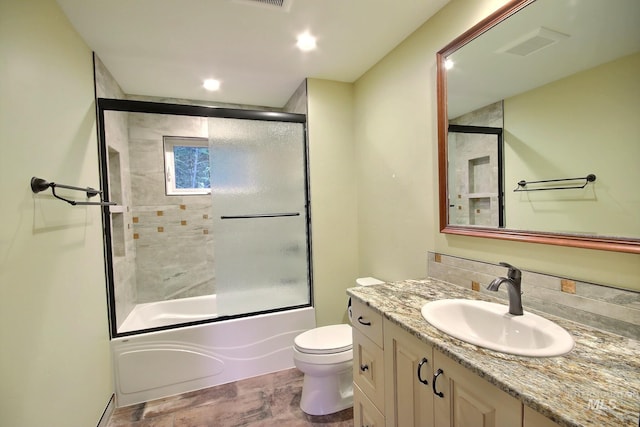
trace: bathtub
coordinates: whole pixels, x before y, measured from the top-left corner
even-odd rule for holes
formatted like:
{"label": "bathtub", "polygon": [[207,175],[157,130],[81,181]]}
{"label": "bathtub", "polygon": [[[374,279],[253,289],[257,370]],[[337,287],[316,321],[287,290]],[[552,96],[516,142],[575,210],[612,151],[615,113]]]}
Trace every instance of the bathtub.
{"label": "bathtub", "polygon": [[206,295],[202,296],[147,303],[137,304],[118,329],[119,333],[165,326],[202,320],[216,318],[216,295]]}
{"label": "bathtub", "polygon": [[[292,346],[294,337],[301,332],[315,327],[315,315],[313,306],[272,313],[139,334],[112,339],[111,344],[114,368],[114,380],[118,407],[126,406],[278,371],[294,367]],[[203,319],[215,318],[215,295],[137,305],[118,332],[148,328]]]}

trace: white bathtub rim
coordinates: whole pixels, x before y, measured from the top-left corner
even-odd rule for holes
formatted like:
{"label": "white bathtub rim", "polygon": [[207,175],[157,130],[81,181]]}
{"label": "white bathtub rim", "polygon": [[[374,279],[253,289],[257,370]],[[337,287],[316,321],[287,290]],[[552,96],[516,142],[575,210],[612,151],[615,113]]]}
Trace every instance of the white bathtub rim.
{"label": "white bathtub rim", "polygon": [[204,320],[212,320],[218,318],[217,309],[217,299],[215,294],[201,296],[137,304],[132,310],[123,322],[118,329],[118,334],[151,329]]}
{"label": "white bathtub rim", "polygon": [[[249,317],[260,316],[287,311],[310,308],[311,305],[285,307],[271,311],[254,313],[247,313],[242,315],[220,318],[217,312],[217,294],[210,294],[201,296],[137,304],[117,330],[115,339],[144,333],[144,334],[171,329],[196,326],[206,323],[218,321],[230,321]],[[199,310],[197,314],[190,313],[190,305],[202,308],[203,304],[211,311]]]}

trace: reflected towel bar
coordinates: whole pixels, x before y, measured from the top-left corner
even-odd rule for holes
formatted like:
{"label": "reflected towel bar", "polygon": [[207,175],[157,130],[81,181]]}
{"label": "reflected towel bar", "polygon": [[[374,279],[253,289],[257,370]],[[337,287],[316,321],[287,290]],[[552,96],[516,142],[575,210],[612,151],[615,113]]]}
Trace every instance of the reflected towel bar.
{"label": "reflected towel bar", "polygon": [[[596,174],[590,174],[585,177],[574,178],[556,179],[545,180],[535,181],[528,181],[522,180],[517,183],[518,187],[512,191],[514,192],[527,191],[536,191],[553,190],[576,189],[581,189],[585,187],[588,183],[596,181]],[[585,180],[584,185],[558,186],[547,187],[541,188],[535,188],[531,189],[525,188],[528,184],[533,184],[555,182],[572,181],[576,181],[578,180]]]}
{"label": "reflected towel bar", "polygon": [[91,198],[103,192],[90,187],[83,188],[49,182],[43,179],[35,177],[32,177],[30,183],[33,193],[38,193],[50,188],[51,188],[53,196],[58,199],[62,200],[74,206],[79,205],[93,205],[106,206],[115,205],[118,203],[112,202],[106,202],[102,201],[98,202],[90,202],[69,200],[56,194],[55,189],[60,188],[81,191],[86,193],[87,198]]}

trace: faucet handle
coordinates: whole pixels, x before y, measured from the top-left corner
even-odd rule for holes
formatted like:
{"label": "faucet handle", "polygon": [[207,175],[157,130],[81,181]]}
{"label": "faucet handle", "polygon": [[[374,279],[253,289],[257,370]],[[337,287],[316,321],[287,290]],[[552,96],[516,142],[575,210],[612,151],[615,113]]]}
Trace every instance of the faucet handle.
{"label": "faucet handle", "polygon": [[508,277],[515,280],[520,280],[521,278],[521,271],[517,268],[505,262],[499,262],[500,265],[508,268]]}

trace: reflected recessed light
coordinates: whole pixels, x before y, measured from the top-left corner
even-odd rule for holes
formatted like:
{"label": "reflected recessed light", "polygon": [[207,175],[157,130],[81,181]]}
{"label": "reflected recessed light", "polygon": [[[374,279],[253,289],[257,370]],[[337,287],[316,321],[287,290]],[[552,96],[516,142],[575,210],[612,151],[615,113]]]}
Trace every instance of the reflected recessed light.
{"label": "reflected recessed light", "polygon": [[449,70],[453,68],[454,64],[454,62],[450,59],[446,59],[444,63],[444,65],[445,69]]}
{"label": "reflected recessed light", "polygon": [[220,89],[220,81],[215,79],[206,79],[203,84],[203,87],[207,90],[212,91],[216,91]]}
{"label": "reflected recessed light", "polygon": [[297,39],[297,43],[296,44],[299,49],[303,51],[308,51],[316,49],[316,38],[307,32],[299,35]]}

